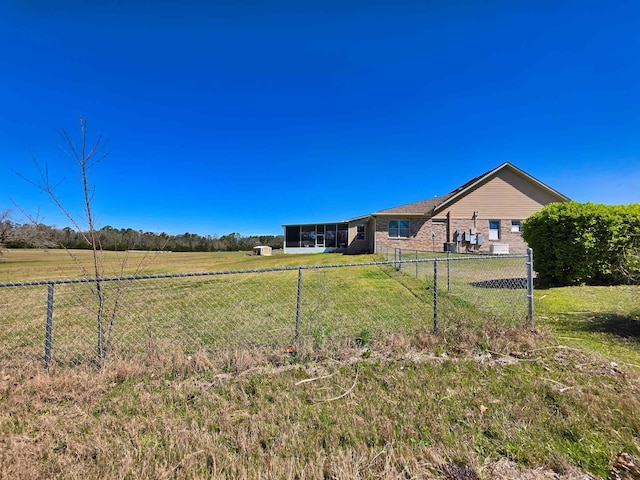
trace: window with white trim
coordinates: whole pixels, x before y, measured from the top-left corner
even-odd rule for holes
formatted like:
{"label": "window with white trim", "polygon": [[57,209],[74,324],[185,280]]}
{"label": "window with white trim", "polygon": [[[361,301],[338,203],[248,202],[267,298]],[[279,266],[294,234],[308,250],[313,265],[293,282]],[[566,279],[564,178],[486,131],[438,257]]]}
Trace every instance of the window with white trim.
{"label": "window with white trim", "polygon": [[391,238],[408,238],[410,233],[410,224],[409,220],[389,220],[388,229],[390,239]]}
{"label": "window with white trim", "polygon": [[356,228],[356,240],[365,240],[365,225],[357,225]]}
{"label": "window with white trim", "polygon": [[511,232],[517,232],[517,233],[521,232],[521,221],[519,220],[512,220],[511,223]]}
{"label": "window with white trim", "polygon": [[489,220],[489,240],[499,240],[500,238],[500,221],[498,220]]}

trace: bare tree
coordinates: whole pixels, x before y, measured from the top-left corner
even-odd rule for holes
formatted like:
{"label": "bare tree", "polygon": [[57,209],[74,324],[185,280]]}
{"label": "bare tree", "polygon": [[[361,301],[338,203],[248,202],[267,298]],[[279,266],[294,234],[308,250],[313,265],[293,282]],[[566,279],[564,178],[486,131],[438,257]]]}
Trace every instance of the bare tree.
{"label": "bare tree", "polygon": [[[65,130],[61,130],[61,135],[68,153],[74,160],[79,170],[82,188],[83,217],[75,217],[62,201],[56,190],[57,184],[53,182],[47,166],[41,167],[34,158],[40,176],[37,181],[33,181],[19,174],[18,175],[44,193],[48,198],[63,214],[83,241],[89,245],[92,253],[90,266],[84,265],[73,251],[60,244],[74,260],[84,277],[91,280],[91,291],[97,301],[97,308],[95,312],[97,337],[97,352],[99,364],[104,365],[123,287],[119,283],[110,293],[110,301],[108,311],[106,307],[105,270],[105,254],[102,248],[101,239],[92,205],[95,192],[95,188],[90,179],[91,170],[109,155],[105,150],[107,143],[100,134],[93,143],[88,140],[86,120],[80,115],[80,142],[76,144]],[[127,250],[119,259],[120,275],[123,275],[130,255]],[[33,227],[39,224],[38,219],[30,216],[21,209]],[[139,273],[146,259],[145,255],[137,265],[134,275]]]}
{"label": "bare tree", "polygon": [[9,241],[13,226],[10,220],[10,213],[11,213],[9,209],[5,209],[4,211],[0,212],[0,254],[8,241]]}
{"label": "bare tree", "polygon": [[[90,247],[92,252],[92,265],[90,270],[79,261],[77,257],[71,254],[85,277],[95,277],[93,293],[97,299],[98,305],[96,314],[97,320],[97,352],[100,363],[104,363],[105,357],[104,319],[105,297],[103,281],[105,264],[99,238],[97,234],[95,218],[92,208],[92,202],[95,192],[95,187],[91,184],[89,174],[93,168],[107,157],[108,153],[103,150],[106,144],[99,135],[96,141],[88,144],[86,120],[80,115],[80,141],[77,147],[65,130],[61,130],[61,136],[71,156],[75,161],[80,171],[84,212],[84,219],[88,225],[83,229],[78,220],[63,203],[56,190],[57,185],[53,182],[46,164],[43,169],[36,161],[40,177],[38,181],[26,180],[45,194],[49,199],[63,214]],[[27,215],[32,224],[37,223],[33,218]]]}

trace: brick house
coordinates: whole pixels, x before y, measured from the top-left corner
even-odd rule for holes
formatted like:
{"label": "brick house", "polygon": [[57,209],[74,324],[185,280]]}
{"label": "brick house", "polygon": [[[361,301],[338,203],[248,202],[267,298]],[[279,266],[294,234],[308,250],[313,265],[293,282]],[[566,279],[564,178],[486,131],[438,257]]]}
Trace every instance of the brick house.
{"label": "brick house", "polygon": [[567,197],[507,162],[473,179],[445,195],[386,209],[348,220],[319,224],[295,224],[283,225],[285,232],[284,253],[340,252],[351,253],[371,253],[387,248],[399,248],[411,250],[498,253],[525,253],[527,246],[521,236],[520,229],[523,220],[549,203],[569,201]]}

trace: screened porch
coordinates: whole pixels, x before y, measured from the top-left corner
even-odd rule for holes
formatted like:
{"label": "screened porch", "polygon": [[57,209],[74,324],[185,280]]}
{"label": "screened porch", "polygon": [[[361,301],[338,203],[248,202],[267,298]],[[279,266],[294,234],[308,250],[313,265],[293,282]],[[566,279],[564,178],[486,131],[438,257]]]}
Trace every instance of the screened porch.
{"label": "screened porch", "polygon": [[349,229],[347,223],[329,223],[325,224],[312,224],[284,225],[285,231],[285,238],[284,253],[304,253],[337,252],[346,251],[349,239]]}

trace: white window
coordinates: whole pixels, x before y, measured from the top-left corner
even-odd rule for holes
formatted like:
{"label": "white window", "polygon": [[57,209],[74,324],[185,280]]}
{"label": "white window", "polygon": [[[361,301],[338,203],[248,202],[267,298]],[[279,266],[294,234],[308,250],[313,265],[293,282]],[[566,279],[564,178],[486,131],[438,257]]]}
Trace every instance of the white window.
{"label": "white window", "polygon": [[389,238],[408,238],[410,231],[410,224],[409,220],[389,220]]}
{"label": "white window", "polygon": [[489,240],[499,240],[500,238],[500,221],[498,220],[489,220]]}
{"label": "white window", "polygon": [[356,236],[356,240],[365,240],[365,226],[363,225],[357,225],[356,228],[357,229]]}
{"label": "white window", "polygon": [[512,220],[511,223],[511,232],[520,232],[521,230],[521,221],[519,220]]}

